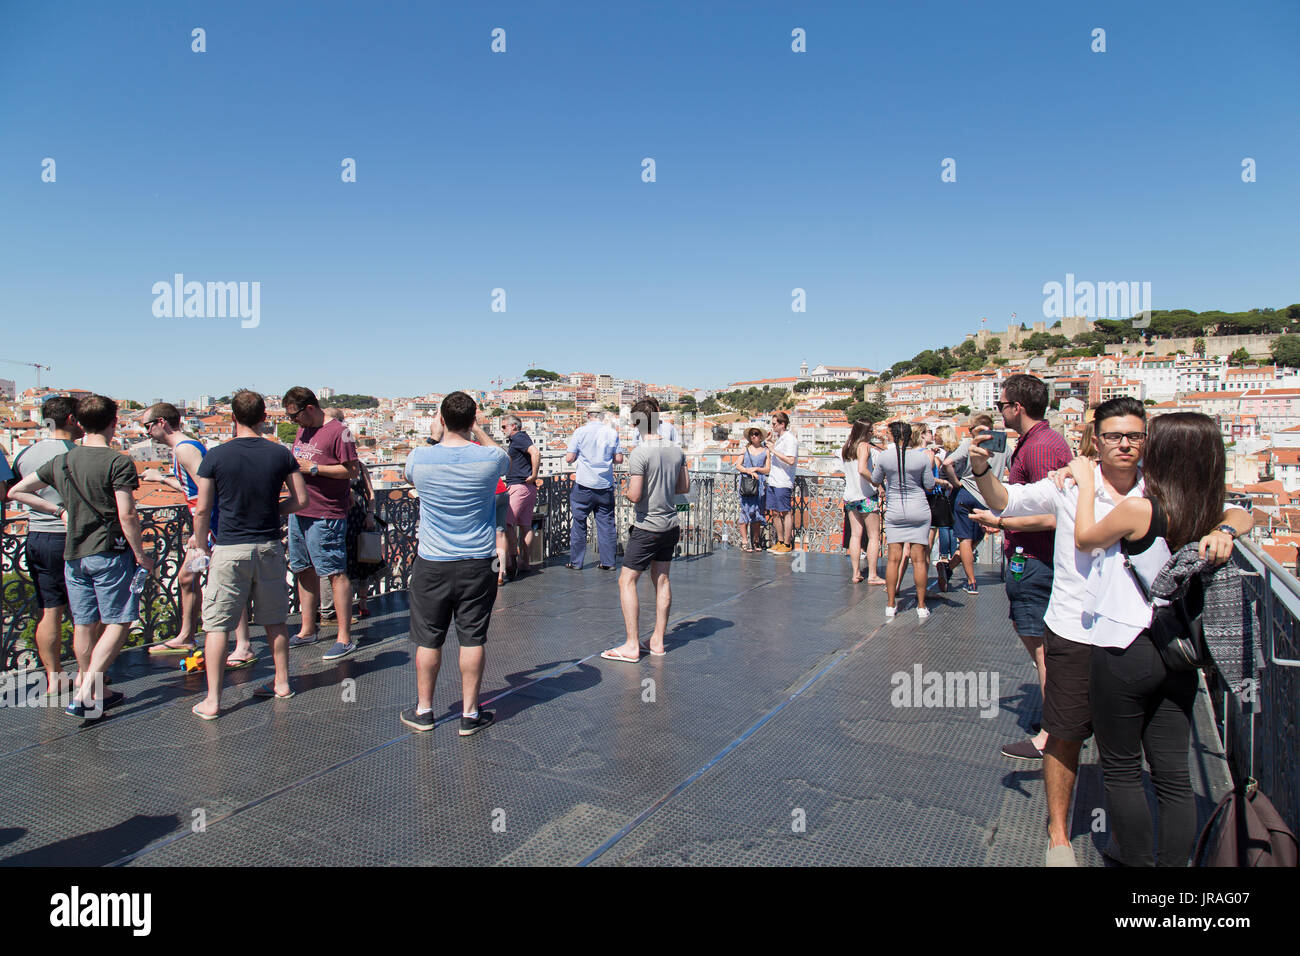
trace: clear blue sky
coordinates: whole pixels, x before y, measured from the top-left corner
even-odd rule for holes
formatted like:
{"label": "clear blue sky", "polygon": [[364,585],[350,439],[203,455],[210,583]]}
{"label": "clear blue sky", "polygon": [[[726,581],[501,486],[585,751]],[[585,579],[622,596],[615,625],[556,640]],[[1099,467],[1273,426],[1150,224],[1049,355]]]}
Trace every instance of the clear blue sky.
{"label": "clear blue sky", "polygon": [[[224,393],[244,383],[273,393],[299,383],[389,396],[512,380],[531,365],[709,387],[743,377],[794,375],[800,361],[884,366],[927,347],[956,343],[986,315],[991,329],[1041,318],[1045,281],[1151,281],[1156,308],[1241,309],[1300,301],[1299,4],[1175,2],[637,3],[123,3],[11,3],[0,3],[0,357],[54,365],[44,380],[148,400]],[[261,282],[261,325],[245,330],[235,318],[154,318],[151,286],[180,272],[189,280]],[[3,364],[0,375],[30,386],[32,370]],[[357,183],[340,182],[342,158],[357,159]],[[207,53],[191,53],[191,28],[207,30]],[[507,30],[507,53],[489,51],[493,27]],[[944,157],[957,159],[957,183],[939,181]],[[807,313],[791,313],[792,288],[807,290]],[[807,30],[807,53],[790,51],[792,28]],[[1257,160],[1258,182],[1241,182],[1242,158]],[[641,159],[656,159],[657,183],[641,182]],[[507,313],[489,310],[494,287],[506,289]],[[1093,27],[1106,29],[1107,53],[1091,52]],[[57,182],[40,182],[44,157],[56,159]]]}

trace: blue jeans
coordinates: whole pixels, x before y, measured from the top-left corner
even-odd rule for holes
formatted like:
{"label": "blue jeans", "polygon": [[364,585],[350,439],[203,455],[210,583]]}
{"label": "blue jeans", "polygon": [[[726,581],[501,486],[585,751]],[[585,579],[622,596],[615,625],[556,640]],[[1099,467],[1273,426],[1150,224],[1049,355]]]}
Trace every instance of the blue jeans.
{"label": "blue jeans", "polygon": [[310,567],[314,568],[319,577],[324,578],[347,572],[346,518],[311,518],[294,514],[289,516],[288,527],[288,562],[291,573],[298,574]]}
{"label": "blue jeans", "polygon": [[614,510],[615,501],[613,488],[596,490],[575,483],[570,496],[571,518],[571,552],[570,563],[581,568],[585,557],[587,541],[587,515],[593,511],[596,523],[600,564],[604,566],[613,566],[615,561],[616,533]]}
{"label": "blue jeans", "polygon": [[941,559],[946,559],[952,557],[956,552],[956,536],[952,527],[941,527],[937,529],[939,550]]}

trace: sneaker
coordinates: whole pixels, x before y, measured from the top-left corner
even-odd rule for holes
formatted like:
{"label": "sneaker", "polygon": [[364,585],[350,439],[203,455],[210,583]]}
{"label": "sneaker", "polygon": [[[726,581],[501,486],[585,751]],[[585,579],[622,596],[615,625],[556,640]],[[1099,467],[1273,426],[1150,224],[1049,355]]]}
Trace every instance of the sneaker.
{"label": "sneaker", "polygon": [[105,709],[119,705],[124,701],[125,697],[123,693],[115,691],[109,691],[102,702],[102,708]]}
{"label": "sneaker", "polygon": [[462,715],[460,720],[459,735],[463,737],[472,735],[488,726],[493,722],[494,712],[480,710],[479,715],[475,718],[470,718]]}
{"label": "sneaker", "polygon": [[941,561],[936,564],[939,591],[942,593],[947,593],[949,582],[949,565],[947,561]]}
{"label": "sneaker", "polygon": [[897,606],[887,606],[885,610],[885,615],[886,619],[891,619],[895,617],[897,612]]}
{"label": "sneaker", "polygon": [[340,641],[335,643],[323,656],[321,660],[330,661],[342,658],[354,652],[357,648],[357,643],[354,641],[350,643],[344,643]]}
{"label": "sneaker", "polygon": [[433,709],[424,714],[418,714],[418,708],[411,708],[400,712],[400,719],[403,724],[418,732],[431,731],[437,725]]}
{"label": "sneaker", "polygon": [[1043,753],[1033,743],[1031,739],[1026,738],[1012,744],[1004,745],[1001,749],[1001,753],[1005,756],[1028,761],[1042,761]]}
{"label": "sneaker", "polygon": [[84,719],[86,715],[86,708],[84,704],[73,700],[64,711],[68,715],[80,719]]}
{"label": "sneaker", "polygon": [[316,644],[320,638],[318,632],[313,632],[310,636],[304,637],[295,635],[289,639],[288,647],[292,648]]}
{"label": "sneaker", "polygon": [[930,617],[931,613],[928,609],[917,607],[917,613],[918,619],[924,621]]}
{"label": "sneaker", "polygon": [[964,593],[972,595],[978,595],[979,591],[977,586],[974,582],[967,581],[962,587],[961,589]]}
{"label": "sneaker", "polygon": [[320,611],[320,618],[324,621],[332,621],[336,619],[336,611],[332,608]]}

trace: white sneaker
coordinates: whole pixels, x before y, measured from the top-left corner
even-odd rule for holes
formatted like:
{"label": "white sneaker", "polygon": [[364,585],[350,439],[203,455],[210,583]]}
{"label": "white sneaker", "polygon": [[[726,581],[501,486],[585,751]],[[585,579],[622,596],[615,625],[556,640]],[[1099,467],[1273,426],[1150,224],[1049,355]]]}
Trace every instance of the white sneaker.
{"label": "white sneaker", "polygon": [[931,613],[928,609],[917,607],[917,613],[919,620],[925,620],[929,618]]}
{"label": "white sneaker", "polygon": [[897,606],[887,606],[885,610],[885,615],[887,619],[891,619],[895,617],[897,612]]}

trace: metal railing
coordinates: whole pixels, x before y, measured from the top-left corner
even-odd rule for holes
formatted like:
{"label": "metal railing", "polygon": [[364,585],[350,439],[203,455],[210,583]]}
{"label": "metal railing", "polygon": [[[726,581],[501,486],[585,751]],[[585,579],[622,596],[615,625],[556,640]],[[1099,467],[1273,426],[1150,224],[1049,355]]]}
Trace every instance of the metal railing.
{"label": "metal railing", "polygon": [[1234,780],[1256,779],[1293,831],[1300,832],[1300,631],[1300,581],[1250,540],[1238,541],[1233,560],[1245,573],[1246,599],[1253,605],[1260,628],[1255,636],[1258,680],[1248,684],[1239,695],[1233,695],[1213,669],[1206,675],[1228,761]]}
{"label": "metal railing", "polygon": [[[159,564],[142,597],[140,618],[128,639],[127,647],[148,644],[174,637],[180,623],[178,575],[193,522],[186,507],[139,508],[145,542]],[[741,544],[748,531],[741,519],[740,473],[733,471],[693,473],[690,492],[679,498],[678,513],[683,533],[677,554],[690,557]],[[0,634],[0,670],[37,665],[32,637],[39,612],[25,557],[26,518],[6,519],[0,537],[3,556],[3,584],[0,590],[3,630]],[[404,462],[368,466],[376,487],[386,568],[366,582],[369,595],[405,590],[417,550],[419,501],[413,488],[402,480],[390,485],[380,479],[385,472],[403,473]],[[796,548],[815,553],[840,553],[844,521],[842,476],[796,475],[792,498]],[[573,475],[554,475],[541,479],[536,506],[543,558],[569,554],[572,520],[569,501],[573,486]],[[615,519],[618,555],[623,553],[635,508],[623,495],[627,474],[616,470]],[[589,550],[595,550],[595,521],[588,521]],[[65,652],[70,652],[71,627],[64,618]],[[1001,549],[985,544],[982,555],[995,558]],[[291,609],[297,611],[297,588],[289,587]],[[768,544],[777,541],[770,522],[765,524]]]}

